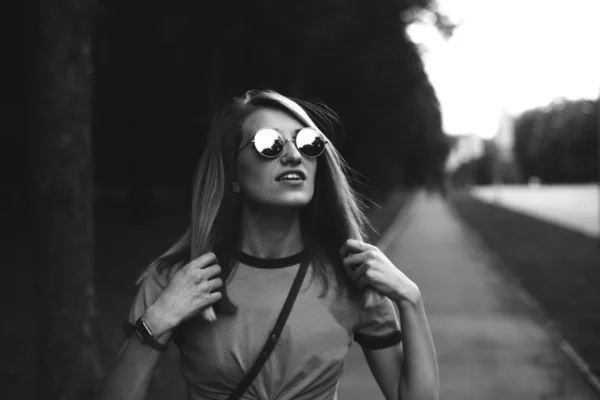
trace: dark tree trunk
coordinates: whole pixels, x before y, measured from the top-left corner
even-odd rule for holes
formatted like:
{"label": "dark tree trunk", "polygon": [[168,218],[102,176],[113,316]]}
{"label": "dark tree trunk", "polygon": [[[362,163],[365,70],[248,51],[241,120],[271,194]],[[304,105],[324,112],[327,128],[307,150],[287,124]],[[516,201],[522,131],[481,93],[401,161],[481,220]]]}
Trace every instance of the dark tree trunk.
{"label": "dark tree trunk", "polygon": [[217,47],[211,61],[211,67],[209,75],[210,82],[209,85],[210,89],[209,94],[209,102],[210,116],[215,115],[221,106],[221,90],[220,83],[222,63],[222,57],[221,50]]}
{"label": "dark tree trunk", "polygon": [[[159,152],[160,148],[155,142],[161,135],[158,118],[160,110],[157,104],[159,82],[161,78],[160,59],[160,27],[161,19],[160,8],[156,1],[148,1],[141,10],[137,2],[123,2],[113,9],[119,15],[121,49],[124,62],[122,66],[122,81],[126,87],[125,102],[121,105],[125,111],[124,119],[127,123],[122,134],[126,160],[124,173],[126,179],[129,219],[132,224],[139,225],[145,222],[152,211],[154,200],[152,196],[152,186],[155,180],[155,169],[152,160]],[[136,24],[131,22],[137,20]]]}
{"label": "dark tree trunk", "polygon": [[37,118],[33,147],[33,222],[35,233],[36,286],[38,317],[38,399],[89,399],[96,381],[101,373],[92,328],[94,312],[93,248],[93,204],[91,122],[91,45],[92,3],[86,0],[38,1],[38,20],[36,25],[38,57],[33,79],[37,82],[37,88],[34,114]]}

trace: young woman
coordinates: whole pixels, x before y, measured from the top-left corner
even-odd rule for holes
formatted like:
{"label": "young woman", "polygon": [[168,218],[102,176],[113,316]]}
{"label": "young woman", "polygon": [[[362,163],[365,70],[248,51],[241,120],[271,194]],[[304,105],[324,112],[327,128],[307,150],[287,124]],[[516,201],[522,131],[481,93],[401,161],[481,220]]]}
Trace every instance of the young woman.
{"label": "young woman", "polygon": [[[194,184],[190,226],[183,236],[146,270],[130,312],[129,325],[135,333],[126,337],[116,363],[100,387],[100,399],[143,399],[164,346],[172,340],[180,349],[181,369],[190,399],[226,399],[244,377],[260,353],[301,267],[308,268],[297,298],[275,348],[243,397],[247,399],[335,399],[344,359],[354,340],[361,346],[369,366],[386,399],[437,399],[439,383],[436,357],[420,291],[378,248],[363,241],[366,219],[346,175],[348,169],[328,134],[337,118],[331,109],[289,98],[272,91],[251,91],[223,106],[211,125],[208,143],[200,162]],[[323,133],[308,114],[321,123]]]}

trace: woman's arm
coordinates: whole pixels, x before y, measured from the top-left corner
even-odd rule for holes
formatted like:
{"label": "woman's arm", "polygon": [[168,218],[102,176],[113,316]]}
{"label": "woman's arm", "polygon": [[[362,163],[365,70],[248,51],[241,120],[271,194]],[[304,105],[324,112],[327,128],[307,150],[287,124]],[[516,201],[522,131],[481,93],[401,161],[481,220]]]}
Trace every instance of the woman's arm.
{"label": "woman's arm", "polygon": [[373,375],[387,400],[398,399],[407,400],[420,399],[437,400],[439,396],[439,377],[437,361],[433,340],[426,317],[422,299],[419,294],[412,300],[401,300],[396,303],[400,311],[402,331],[402,342],[383,349],[371,350],[363,347],[363,352]]}
{"label": "woman's arm", "polygon": [[437,400],[439,396],[439,376],[437,360],[435,349],[424,307],[423,300],[418,289],[415,295],[409,298],[395,299],[400,311],[400,319],[402,328],[403,344],[403,350],[402,373],[400,378],[399,399],[426,399]]}
{"label": "woman's arm", "polygon": [[[175,273],[173,277],[164,290],[158,297],[144,312],[143,316],[144,320],[159,342],[166,343],[171,335],[171,331],[182,322],[213,304],[221,298],[221,292],[212,292],[222,286],[222,280],[217,277],[221,270],[220,266],[216,265],[216,256],[212,253],[208,253],[192,261]],[[123,344],[115,365],[100,385],[97,400],[141,400],[146,396],[154,371],[162,353],[149,346],[142,344],[134,334]]]}
{"label": "woman's arm", "polygon": [[390,262],[384,254],[376,247],[359,241],[348,240],[340,251],[343,257],[343,263],[352,279],[362,288],[370,286],[393,301],[399,309],[402,332],[402,340],[400,344],[383,349],[373,350],[364,349],[365,356],[372,372],[387,400],[395,399],[410,400],[437,400],[439,396],[439,378],[437,360],[433,341],[426,315],[421,293],[416,284]]}
{"label": "woman's arm", "polygon": [[383,394],[386,400],[395,400],[399,399],[399,390],[402,377],[403,351],[401,342],[392,346],[380,349],[370,349],[362,346],[363,353],[371,372]]}
{"label": "woman's arm", "polygon": [[[145,397],[153,377],[154,372],[162,353],[142,343],[134,334],[124,341],[117,357],[116,364],[102,382],[97,395],[97,400],[141,400]],[[155,309],[151,306],[144,315],[144,320],[160,343],[167,343],[171,334],[170,330],[165,332],[164,323],[160,321]]]}

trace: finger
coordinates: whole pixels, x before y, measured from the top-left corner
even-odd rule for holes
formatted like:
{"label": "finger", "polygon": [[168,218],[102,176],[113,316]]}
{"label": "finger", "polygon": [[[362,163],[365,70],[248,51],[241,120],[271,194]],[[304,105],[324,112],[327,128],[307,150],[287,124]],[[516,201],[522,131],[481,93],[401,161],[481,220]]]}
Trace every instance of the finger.
{"label": "finger", "polygon": [[[367,267],[366,268],[367,261],[364,253],[360,253],[346,258],[343,263],[345,270],[352,280],[355,280],[356,277],[361,275]],[[361,271],[361,273],[356,273],[362,266],[366,266]]]}
{"label": "finger", "polygon": [[339,253],[341,257],[344,257],[350,253],[357,252],[356,248],[357,248],[358,244],[356,243],[360,242],[354,239],[347,239],[340,248]]}
{"label": "finger", "polygon": [[212,292],[215,290],[219,289],[222,285],[222,281],[220,278],[216,278],[209,281],[208,282],[207,288],[208,292]]}
{"label": "finger", "polygon": [[221,265],[215,264],[201,270],[200,275],[201,273],[201,279],[208,280],[220,274],[221,270],[222,270],[220,266]]}
{"label": "finger", "polygon": [[[202,312],[206,310],[206,309],[222,298],[222,293],[217,291],[204,295],[200,297],[199,298],[199,303],[198,301],[199,311]],[[194,314],[197,315],[199,314]]]}
{"label": "finger", "polygon": [[340,256],[344,257],[346,255],[350,253],[359,253],[368,250],[370,245],[366,243],[359,240],[351,239],[347,239],[340,249]]}
{"label": "finger", "polygon": [[364,274],[356,280],[356,283],[359,288],[363,288],[369,284],[369,280],[366,274]]}
{"label": "finger", "polygon": [[356,253],[348,256],[343,259],[342,262],[348,267],[352,270],[358,266],[358,265],[362,264],[367,260],[368,254],[364,253]]}
{"label": "finger", "polygon": [[213,292],[208,295],[208,299],[210,304],[213,304],[218,301],[222,298],[222,293],[217,291],[215,292]]}
{"label": "finger", "polygon": [[218,262],[216,255],[212,252],[208,252],[191,261],[192,267],[197,268],[205,268],[210,265],[214,264]]}
{"label": "finger", "polygon": [[370,267],[366,264],[363,264],[354,269],[354,270],[351,274],[351,279],[355,281],[359,280],[366,272],[369,268]]}

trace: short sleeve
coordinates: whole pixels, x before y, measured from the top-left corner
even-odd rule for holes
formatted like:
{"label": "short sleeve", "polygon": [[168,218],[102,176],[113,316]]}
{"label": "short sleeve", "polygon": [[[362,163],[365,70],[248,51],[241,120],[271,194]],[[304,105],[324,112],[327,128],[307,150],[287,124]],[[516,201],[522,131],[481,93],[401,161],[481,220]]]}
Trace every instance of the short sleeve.
{"label": "short sleeve", "polygon": [[130,309],[128,319],[130,323],[135,324],[138,318],[143,315],[147,308],[153,304],[168,284],[169,280],[168,273],[164,272],[164,273],[159,272],[154,265],[148,268],[139,286],[135,297]]}
{"label": "short sleeve", "polygon": [[354,340],[362,347],[368,349],[381,349],[395,345],[401,341],[401,329],[397,311],[395,305],[387,296],[386,298],[373,308],[363,309],[359,310],[359,321],[354,333]]}

